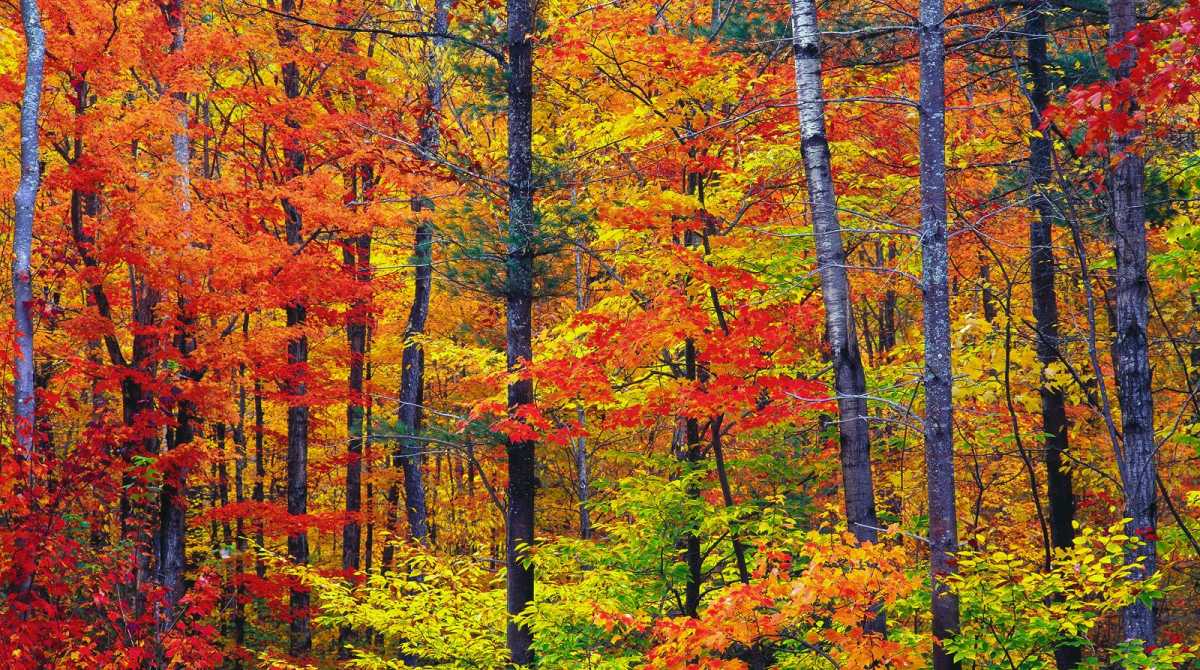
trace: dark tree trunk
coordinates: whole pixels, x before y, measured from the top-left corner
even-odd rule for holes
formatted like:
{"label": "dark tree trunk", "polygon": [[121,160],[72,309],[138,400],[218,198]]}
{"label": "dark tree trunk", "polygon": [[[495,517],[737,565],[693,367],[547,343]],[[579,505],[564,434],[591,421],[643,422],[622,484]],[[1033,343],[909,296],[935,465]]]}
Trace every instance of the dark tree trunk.
{"label": "dark tree trunk", "polygon": [[[421,343],[414,338],[424,333],[432,287],[432,226],[426,219],[417,224],[414,241],[414,294],[405,334],[406,341],[402,356],[402,373],[398,412],[399,426],[402,432],[398,447],[393,456],[393,464],[402,470],[404,477],[404,506],[410,537],[420,542],[426,542],[428,535],[427,508],[423,476],[424,446],[420,439],[424,414],[423,410],[424,382],[424,353]],[[399,503],[394,485],[389,495],[389,502],[395,505]],[[414,210],[420,212],[423,205],[418,200],[413,203]],[[385,564],[391,565],[390,548],[386,550]]]}
{"label": "dark tree trunk", "polygon": [[[1115,237],[1116,275],[1115,341],[1113,351],[1123,436],[1123,456],[1120,470],[1125,498],[1126,533],[1132,536],[1153,537],[1156,527],[1156,463],[1153,427],[1153,405],[1147,331],[1149,286],[1144,206],[1144,160],[1133,146],[1138,138],[1138,131],[1133,131],[1113,139],[1110,154],[1119,161],[1109,176],[1112,224]],[[1122,618],[1125,640],[1140,640],[1149,645],[1155,644],[1155,625],[1153,608],[1139,600],[1122,611]],[[1109,0],[1109,43],[1112,48],[1136,27],[1135,0]],[[1143,562],[1133,570],[1132,580],[1145,580],[1156,571],[1156,542],[1150,538],[1127,556],[1130,562],[1140,558]],[[1115,79],[1128,76],[1135,61],[1135,52],[1130,46],[1121,55],[1122,61],[1112,74]],[[1125,112],[1134,113],[1136,100],[1125,103]]]}
{"label": "dark tree trunk", "polygon": [[[687,567],[687,580],[684,593],[683,615],[694,618],[698,617],[702,584],[704,580],[703,565],[703,556],[699,537],[694,527],[689,527],[683,538],[683,548],[684,562]],[[704,457],[701,451],[699,421],[693,417],[682,417],[683,439],[676,456],[690,473]],[[698,373],[696,351],[693,340],[689,338],[684,343],[684,365],[686,378],[694,383],[697,379]],[[688,489],[689,496],[698,497],[700,492],[693,486]]]}
{"label": "dark tree trunk", "polygon": [[840,451],[846,514],[849,528],[861,542],[876,542],[878,522],[875,506],[871,461],[865,377],[851,306],[850,286],[846,268],[846,257],[837,213],[828,142],[826,136],[821,74],[821,49],[815,2],[811,0],[792,0],[796,86],[808,193],[826,316],[826,334],[830,345],[839,413]]}
{"label": "dark tree trunk", "polygon": [[[1053,248],[1052,226],[1055,214],[1048,192],[1051,182],[1053,146],[1047,130],[1040,130],[1044,111],[1049,103],[1050,81],[1048,71],[1045,4],[1040,2],[1030,7],[1026,22],[1027,48],[1031,108],[1030,171],[1032,204],[1036,214],[1030,223],[1030,262],[1032,307],[1037,335],[1036,347],[1040,363],[1045,366],[1056,360],[1059,353],[1058,311],[1055,281],[1056,263]],[[1044,384],[1040,388],[1051,545],[1064,549],[1073,546],[1075,503],[1070,472],[1063,467],[1063,456],[1068,446],[1064,391]],[[1065,645],[1054,650],[1058,670],[1069,670],[1076,667],[1082,659],[1081,648]]]}
{"label": "dark tree trunk", "polygon": [[[158,541],[159,577],[165,593],[163,612],[159,620],[160,632],[164,634],[173,627],[180,601],[186,589],[184,574],[186,567],[185,546],[186,542],[187,468],[179,467],[163,473],[163,482],[160,494],[160,510]],[[191,443],[195,437],[195,406],[190,400],[179,399],[177,403],[176,424],[172,439],[167,440],[168,449],[172,450]],[[176,345],[185,370],[184,377],[193,381],[199,376],[195,373],[186,370],[187,360],[195,348],[195,340],[188,332],[183,332],[176,336]],[[192,319],[185,315],[181,317],[181,325],[186,331],[193,327]],[[187,310],[186,306],[181,299],[180,310]]]}
{"label": "dark tree trunk", "polygon": [[[1050,79],[1047,70],[1047,39],[1043,4],[1031,8],[1026,25],[1029,71],[1031,83],[1031,123],[1034,133],[1030,140],[1031,195],[1037,216],[1030,224],[1031,276],[1031,289],[1037,337],[1037,349],[1040,362],[1045,365],[1055,361],[1059,352],[1058,313],[1055,279],[1057,267],[1053,249],[1052,228],[1055,212],[1048,195],[1051,181],[1052,159],[1052,144],[1047,131],[1039,132],[1043,112],[1049,104]],[[1062,456],[1068,447],[1063,391],[1043,386],[1041,390],[1048,476],[1048,487],[1052,542],[1055,547],[1068,548],[1073,544],[1074,499],[1069,472],[1062,469]]]}
{"label": "dark tree trunk", "polygon": [[[532,359],[532,321],[535,221],[533,197],[534,191],[532,168],[532,40],[534,12],[531,0],[507,0],[508,102],[508,152],[509,219],[505,293],[506,305],[506,347],[508,368],[513,371]],[[506,544],[507,606],[510,617],[521,614],[534,598],[534,569],[524,561],[521,546],[534,541],[536,478],[534,441],[509,441],[507,445],[508,466]],[[507,628],[507,641],[512,663],[525,665],[533,663],[531,630],[510,619]],[[508,386],[508,410],[513,413],[534,402],[534,387],[531,379],[518,379]]]}
{"label": "dark tree trunk", "polygon": [[[369,304],[367,296],[360,296],[351,302],[347,319],[346,331],[350,358],[348,376],[349,399],[347,405],[347,457],[345,487],[345,507],[348,519],[343,529],[342,566],[348,577],[360,569],[361,527],[359,516],[361,511],[363,446],[366,432],[364,422],[365,417],[364,372]],[[346,242],[343,251],[343,264],[365,291],[371,279],[371,234],[362,234]],[[361,165],[356,179],[361,180],[356,186],[355,200],[365,198],[374,182],[372,169],[367,165]],[[353,634],[350,628],[344,626],[339,633],[339,658],[349,658],[349,648]]]}
{"label": "dark tree trunk", "polygon": [[[423,421],[424,371],[424,350],[417,338],[425,332],[432,286],[432,251],[433,231],[432,222],[419,213],[432,209],[432,201],[422,193],[413,198],[411,205],[418,221],[414,234],[413,281],[413,299],[405,331],[405,345],[402,355],[402,375],[399,396],[398,419],[402,435],[392,455],[392,466],[401,469],[404,475],[405,512],[411,538],[422,543],[429,542],[428,512],[423,474],[425,444],[419,439]],[[432,161],[440,147],[439,118],[442,106],[443,92],[441,56],[444,49],[444,38],[433,38],[427,60],[430,66],[430,79],[426,85],[426,107],[421,117],[417,150],[422,158]],[[448,28],[450,0],[437,0],[431,28],[434,33],[444,33]],[[388,493],[389,528],[395,528],[400,491],[393,484]],[[387,570],[393,559],[393,549],[389,546],[384,549],[381,566]]]}
{"label": "dark tree trunk", "polygon": [[945,81],[944,9],[942,0],[921,0],[919,8],[920,75],[919,127],[922,262],[924,302],[925,377],[925,401],[924,435],[926,455],[932,597],[933,669],[944,670],[960,667],[938,641],[951,638],[959,629],[958,599],[948,589],[944,578],[955,571],[950,555],[957,549],[957,529],[953,440],[952,379],[948,274],[947,209],[945,152]]}
{"label": "dark tree trunk", "polygon": [[997,316],[996,305],[996,297],[991,285],[990,266],[984,263],[980,268],[981,298],[981,305],[985,321],[993,325]]}
{"label": "dark tree trunk", "polygon": [[[236,503],[245,502],[245,470],[247,466],[247,439],[245,427],[247,407],[246,389],[244,384],[246,368],[244,364],[240,364],[238,371],[237,396],[238,420],[233,432],[236,455],[234,474],[234,494]],[[246,595],[244,579],[245,557],[248,547],[245,532],[243,515],[239,515],[236,520],[235,534],[236,542],[236,558],[234,570],[235,587],[234,598],[234,642],[239,649],[245,646],[246,621],[245,602]],[[248,326],[248,315],[243,320],[243,336],[247,336]],[[241,670],[242,662],[239,657],[233,660],[235,670]]]}
{"label": "dark tree trunk", "polygon": [[[213,425],[215,437],[219,450],[217,465],[217,499],[221,507],[226,507],[229,503],[230,486],[228,468],[227,438],[229,431],[227,426],[222,421]],[[227,517],[222,517],[221,524],[221,543],[226,553],[233,544],[233,534],[232,527]],[[218,558],[222,557],[219,552]]]}
{"label": "dark tree trunk", "polygon": [[32,480],[36,413],[32,311],[33,302],[31,256],[35,207],[40,181],[39,124],[46,49],[38,0],[21,0],[20,8],[26,43],[26,70],[20,113],[20,155],[21,175],[14,198],[13,261],[12,265],[13,305],[16,330],[17,357],[14,363],[14,432],[17,452],[29,460],[30,476]]}
{"label": "dark tree trunk", "polygon": [[[254,381],[254,443],[255,447],[254,454],[255,480],[252,492],[252,500],[261,505],[265,500],[265,486],[266,476],[264,446],[265,430],[265,420],[263,404],[263,392],[261,380],[256,377]],[[261,517],[255,521],[255,544],[260,548],[265,546],[265,535],[264,524]],[[256,555],[255,568],[256,574],[259,579],[265,578],[266,572],[266,565],[260,556]]]}
{"label": "dark tree trunk", "polygon": [[[291,371],[285,385],[288,398],[287,421],[287,509],[290,516],[306,515],[308,498],[307,484],[309,409],[306,399],[307,389],[305,368],[308,360],[308,340],[304,334],[296,334],[288,341],[287,362]],[[311,649],[309,594],[306,588],[295,587],[291,590],[289,602],[289,651],[295,657],[305,656]],[[286,242],[297,250],[303,243],[301,212],[286,198],[282,202],[285,218]],[[308,563],[309,553],[307,530],[302,530],[288,535],[288,554],[293,563],[304,566]],[[291,101],[301,96],[300,69],[295,61],[288,61],[282,65],[282,79],[285,95]],[[294,296],[286,308],[286,324],[294,332],[303,328],[308,316],[304,296]],[[306,158],[303,149],[289,139],[284,148],[286,166],[292,178],[304,174]],[[297,48],[297,37],[285,24],[278,31],[280,45],[286,48]],[[282,0],[281,11],[288,16],[296,13],[296,0]],[[298,122],[289,117],[284,121],[292,130],[299,127]]]}
{"label": "dark tree trunk", "polygon": [[[365,424],[366,432],[363,442],[364,454],[363,458],[365,466],[367,483],[365,488],[366,512],[366,522],[362,566],[364,572],[369,574],[373,569],[375,501],[375,493],[372,481],[372,472],[374,460],[371,430],[373,416],[374,398],[368,394],[365,399]],[[372,366],[370,360],[370,352],[372,337],[372,331],[369,324],[366,339],[365,385],[370,388],[372,378]]]}
{"label": "dark tree trunk", "polygon": [[[889,351],[896,345],[896,317],[897,295],[895,289],[889,288],[885,291],[880,307],[878,345],[878,351],[881,356]],[[884,245],[881,243],[878,249],[877,258],[877,265],[881,268],[885,268]],[[894,260],[896,256],[896,251],[894,242],[888,242],[886,246],[887,252],[887,260]]]}

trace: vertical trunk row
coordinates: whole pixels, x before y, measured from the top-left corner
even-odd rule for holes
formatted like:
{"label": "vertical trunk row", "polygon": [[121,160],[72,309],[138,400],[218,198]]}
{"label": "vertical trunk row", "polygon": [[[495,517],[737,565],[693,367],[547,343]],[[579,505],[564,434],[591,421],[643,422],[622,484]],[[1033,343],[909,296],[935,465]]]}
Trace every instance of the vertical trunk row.
{"label": "vertical trunk row", "polygon": [[959,615],[957,598],[947,588],[945,577],[955,571],[950,557],[957,547],[957,529],[954,470],[951,354],[948,267],[947,210],[945,148],[945,81],[944,7],[942,0],[920,0],[918,29],[920,46],[919,135],[921,209],[921,230],[925,357],[925,407],[924,432],[927,473],[930,559],[932,596],[933,669],[944,670],[960,667],[938,641],[951,638],[958,631]]}
{"label": "vertical trunk row", "polygon": [[[1112,224],[1115,237],[1116,275],[1115,341],[1113,351],[1124,442],[1120,472],[1125,496],[1125,515],[1129,520],[1126,533],[1142,537],[1145,541],[1127,557],[1129,561],[1142,560],[1131,577],[1138,582],[1147,578],[1156,571],[1156,546],[1153,537],[1156,526],[1156,464],[1153,428],[1153,408],[1147,332],[1149,291],[1144,204],[1144,159],[1132,149],[1139,132],[1133,131],[1113,139],[1110,154],[1120,161],[1109,175]],[[1125,609],[1121,615],[1126,640],[1140,640],[1149,645],[1156,643],[1153,609],[1139,600]],[[1131,0],[1109,0],[1109,44],[1111,49],[1136,27],[1135,1]],[[1135,61],[1136,52],[1129,46],[1120,55],[1120,64],[1111,74],[1118,79],[1128,76]],[[1130,114],[1136,109],[1136,100],[1123,103]]]}
{"label": "vertical trunk row", "polygon": [[878,522],[875,507],[867,416],[865,376],[851,309],[850,287],[846,269],[846,257],[837,213],[828,142],[826,136],[821,74],[821,54],[815,2],[811,0],[792,0],[792,11],[794,38],[795,75],[804,161],[826,320],[827,337],[830,345],[839,413],[839,428],[844,495],[848,527],[861,542],[876,542]]}
{"label": "vertical trunk row", "polygon": [[30,460],[29,467],[32,476],[36,406],[35,395],[32,309],[33,305],[31,255],[35,204],[40,181],[39,126],[45,59],[45,36],[37,0],[21,0],[20,7],[27,49],[25,78],[20,114],[20,154],[21,176],[14,198],[15,216],[14,220],[12,277],[14,294],[13,299],[18,355],[15,364],[14,414],[15,420],[14,431],[16,451]]}
{"label": "vertical trunk row", "polygon": [[[305,398],[307,392],[305,368],[308,360],[308,340],[303,331],[308,316],[303,296],[295,296],[286,308],[286,325],[294,333],[287,344],[287,360],[290,371],[285,390],[288,396],[287,423],[287,510],[289,515],[297,516],[307,514],[307,481],[309,410]],[[305,656],[311,650],[311,634],[309,622],[309,594],[306,589],[293,587],[289,601],[289,651],[294,656]],[[289,200],[284,199],[282,205],[285,216],[286,242],[297,250],[302,244],[302,215]],[[295,138],[288,137],[284,143],[285,162],[290,177],[302,176],[305,168],[305,154]],[[302,530],[288,534],[288,556],[294,564],[304,565],[308,563],[309,552],[307,531]],[[282,65],[282,79],[285,95],[291,101],[301,96],[300,69],[295,61],[288,61]],[[296,36],[288,27],[281,27],[278,31],[280,45],[285,48],[298,48]],[[290,16],[296,13],[296,0],[282,0],[281,11]],[[289,130],[297,130],[300,124],[288,116],[285,120]]]}
{"label": "vertical trunk row", "polygon": [[[508,369],[513,371],[532,359],[532,321],[535,221],[532,164],[532,38],[534,13],[531,0],[507,0],[508,106],[508,164],[509,212],[505,294],[506,304],[506,348]],[[507,607],[510,617],[521,614],[534,597],[534,576],[532,567],[525,562],[521,545],[532,543],[534,537],[536,480],[535,467],[535,442],[509,440],[507,446],[508,467],[506,543]],[[507,628],[507,642],[513,664],[532,664],[532,631],[510,619]],[[507,398],[510,413],[534,402],[533,381],[526,378],[509,383]]]}
{"label": "vertical trunk row", "polygon": [[[364,572],[369,574],[373,567],[374,535],[374,523],[375,515],[374,506],[375,496],[372,473],[374,458],[372,451],[373,437],[371,433],[371,428],[373,420],[372,412],[374,404],[374,397],[368,393],[364,400],[364,419],[366,431],[363,442],[363,459],[366,477],[365,494],[366,508],[365,517],[367,521],[365,529],[365,537],[363,543],[363,554],[362,567]],[[368,323],[365,348],[364,385],[369,389],[372,383],[372,366],[370,358],[372,331]]]}

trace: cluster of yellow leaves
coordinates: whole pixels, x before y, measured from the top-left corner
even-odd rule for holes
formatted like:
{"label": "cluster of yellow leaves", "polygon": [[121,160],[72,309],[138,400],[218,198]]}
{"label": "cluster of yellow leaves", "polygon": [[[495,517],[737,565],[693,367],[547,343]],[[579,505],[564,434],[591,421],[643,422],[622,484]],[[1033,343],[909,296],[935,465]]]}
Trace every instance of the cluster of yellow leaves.
{"label": "cluster of yellow leaves", "polygon": [[[506,615],[502,577],[471,557],[441,557],[408,545],[396,544],[396,566],[385,574],[371,573],[361,585],[350,586],[338,576],[328,576],[306,567],[280,565],[319,594],[320,614],[315,621],[334,630],[346,626],[380,635],[402,655],[422,659],[423,663],[451,670],[505,667],[509,658],[504,638]],[[356,649],[347,666],[367,670],[381,670],[408,667],[403,660],[364,649]]]}
{"label": "cluster of yellow leaves", "polygon": [[[1124,533],[1121,521],[1104,530],[1081,527],[1072,548],[1056,551],[1048,571],[1040,568],[1038,556],[1029,556],[1029,548],[1002,548],[993,546],[985,535],[975,537],[977,549],[957,552],[958,572],[947,580],[960,599],[962,626],[961,633],[945,645],[960,661],[968,661],[979,667],[1007,667],[1033,670],[1054,667],[1053,649],[1062,646],[1090,647],[1088,633],[1104,620],[1135,601],[1158,597],[1161,576],[1158,572],[1142,582],[1131,578],[1137,566],[1126,562],[1127,553],[1139,540]],[[1153,657],[1160,668],[1175,667],[1183,650],[1176,644],[1140,651]]]}

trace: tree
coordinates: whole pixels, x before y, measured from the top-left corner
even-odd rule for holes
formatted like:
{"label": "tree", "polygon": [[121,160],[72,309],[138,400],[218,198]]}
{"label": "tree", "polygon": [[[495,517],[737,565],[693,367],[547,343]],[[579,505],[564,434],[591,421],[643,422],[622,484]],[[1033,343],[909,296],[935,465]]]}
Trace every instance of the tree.
{"label": "tree", "polygon": [[28,461],[29,477],[33,475],[34,459],[36,403],[34,383],[33,302],[31,257],[35,208],[41,173],[39,150],[39,124],[46,49],[40,10],[37,0],[21,0],[20,9],[26,44],[25,84],[21,102],[20,145],[21,176],[14,198],[15,212],[13,242],[13,305],[18,345],[18,355],[15,362],[14,431],[17,447]]}
{"label": "tree", "polygon": [[930,562],[932,598],[933,667],[937,670],[957,669],[959,665],[939,642],[954,637],[959,621],[957,597],[946,587],[946,577],[955,572],[951,558],[957,547],[957,522],[953,436],[953,413],[948,264],[945,140],[945,75],[944,10],[942,0],[920,0],[918,34],[920,50],[919,142],[920,164],[922,282],[924,314],[925,372],[923,380],[925,391],[924,433],[928,499]]}
{"label": "tree", "polygon": [[[532,148],[533,100],[533,49],[534,9],[530,0],[507,0],[507,106],[508,146],[507,151],[508,235],[504,285],[506,325],[506,357],[509,373],[519,375],[507,385],[508,412],[520,418],[534,403],[533,381],[519,371],[533,359],[532,341],[534,249],[537,226],[534,208],[534,182]],[[526,546],[534,542],[535,506],[537,483],[534,439],[510,437],[506,445],[508,469],[506,535],[507,609],[510,617],[507,627],[507,644],[514,664],[527,665],[534,661],[531,650],[532,634],[529,628],[512,618],[521,614],[534,598],[534,568],[525,560]]]}
{"label": "tree", "polygon": [[[307,318],[306,297],[302,294],[291,296],[285,308],[287,325],[291,332],[287,346],[287,362],[291,368],[286,386],[288,396],[287,419],[287,513],[298,517],[308,512],[308,452],[309,408],[305,402],[307,390],[305,378],[309,352],[308,338],[304,331]],[[290,630],[289,645],[290,653],[295,656],[305,655],[311,648],[310,615],[308,611],[310,599],[306,589],[292,587],[289,600]],[[285,197],[281,202],[284,213],[286,241],[298,253],[303,251],[303,219],[301,211]],[[304,175],[306,154],[296,138],[288,138],[283,141],[287,175],[292,178]],[[295,564],[306,565],[309,557],[307,528],[288,533],[288,556]],[[296,60],[282,63],[281,72],[285,95],[288,100],[295,100],[301,96],[300,70]],[[278,30],[280,46],[286,49],[299,49],[298,40],[291,26],[283,25]],[[286,17],[294,16],[298,10],[295,0],[283,0],[280,7]],[[299,123],[288,117],[284,122],[292,130],[299,129]]]}
{"label": "tree", "polygon": [[[413,296],[405,331],[405,342],[402,357],[398,415],[402,438],[393,459],[399,459],[404,473],[405,507],[410,536],[420,542],[426,542],[428,534],[428,517],[425,488],[423,479],[424,449],[419,437],[424,413],[424,349],[419,339],[424,333],[428,316],[432,287],[432,273],[433,224],[426,218],[419,218],[414,232],[413,253]],[[440,117],[444,95],[442,63],[445,46],[444,37],[434,37],[427,58],[430,79],[425,86],[425,107],[420,123],[417,151],[422,159],[431,163],[440,148]],[[450,0],[436,0],[431,32],[442,34],[448,31]],[[422,217],[421,212],[430,208],[432,202],[426,194],[420,193],[412,198],[412,210],[417,217]],[[397,502],[394,487],[389,496],[393,509]],[[390,563],[390,547],[385,552],[385,564]]]}
{"label": "tree", "polygon": [[[1111,143],[1110,152],[1117,162],[1108,177],[1116,264],[1115,340],[1113,350],[1123,438],[1119,467],[1124,494],[1128,533],[1147,540],[1129,554],[1128,560],[1139,564],[1130,577],[1140,582],[1156,571],[1157,479],[1152,372],[1149,357],[1149,288],[1144,196],[1145,174],[1144,160],[1135,148],[1140,132],[1134,130],[1116,134]],[[1114,80],[1128,77],[1136,60],[1136,50],[1122,42],[1138,23],[1133,0],[1110,0],[1109,5],[1109,62]],[[1121,611],[1125,640],[1139,640],[1148,646],[1156,643],[1154,613],[1149,604],[1138,600]],[[1136,109],[1136,99],[1123,102],[1124,111],[1131,113]]]}
{"label": "tree", "polygon": [[839,223],[826,130],[821,75],[821,49],[815,2],[811,0],[793,0],[792,7],[797,96],[810,208],[826,315],[826,337],[830,346],[838,404],[843,490],[848,528],[863,542],[876,542],[878,523],[875,509],[865,378],[851,306],[850,286],[846,268],[847,262]]}
{"label": "tree", "polygon": [[[187,503],[187,465],[179,465],[166,474],[159,498],[159,520],[157,536],[158,576],[166,593],[158,624],[160,635],[166,635],[177,619],[177,609],[185,591]],[[181,108],[177,114],[178,126],[170,138],[177,172],[173,179],[178,200],[179,213],[185,236],[190,236],[191,230],[187,222],[190,212],[190,143],[187,93],[173,90],[171,97]],[[190,444],[194,438],[195,404],[185,397],[177,400],[176,425],[167,446],[172,450]],[[185,6],[182,0],[172,0],[162,6],[163,17],[171,35],[170,52],[177,55],[184,49],[186,38]],[[178,300],[180,329],[175,338],[175,347],[184,360],[195,350],[194,316],[190,315],[187,300],[181,295]],[[185,368],[181,376],[194,382],[199,374]],[[159,658],[159,667],[166,667],[167,659]],[[159,645],[159,655],[166,654],[166,649]],[[180,284],[186,284],[189,280],[185,278]]]}
{"label": "tree", "polygon": [[[1025,26],[1029,91],[1031,135],[1029,141],[1030,195],[1035,216],[1029,224],[1030,278],[1038,359],[1043,366],[1050,366],[1062,355],[1058,326],[1058,303],[1055,283],[1056,265],[1053,244],[1053,225],[1056,215],[1050,197],[1053,145],[1049,128],[1043,128],[1049,103],[1050,83],[1047,53],[1046,3],[1038,2],[1029,8]],[[1074,542],[1075,502],[1070,471],[1064,466],[1063,458],[1068,446],[1067,424],[1064,391],[1044,381],[1040,387],[1042,423],[1051,544],[1057,549],[1070,549]],[[1054,651],[1059,670],[1067,670],[1078,665],[1082,654],[1077,646],[1061,646]]]}

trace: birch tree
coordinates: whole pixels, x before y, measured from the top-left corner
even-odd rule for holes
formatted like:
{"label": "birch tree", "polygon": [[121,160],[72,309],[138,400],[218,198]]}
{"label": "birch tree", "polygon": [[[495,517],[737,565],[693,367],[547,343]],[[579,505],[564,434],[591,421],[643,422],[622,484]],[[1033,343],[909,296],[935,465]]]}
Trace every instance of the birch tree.
{"label": "birch tree", "polygon": [[839,415],[838,421],[844,500],[848,527],[861,542],[876,542],[878,522],[875,505],[871,461],[865,377],[851,306],[850,286],[846,266],[846,257],[838,215],[826,129],[822,83],[820,37],[814,0],[792,0],[792,12],[796,86],[807,188],[825,312],[826,333],[831,350]]}
{"label": "birch tree", "polygon": [[31,476],[36,412],[32,310],[33,300],[31,258],[35,206],[40,182],[39,131],[42,89],[46,54],[45,37],[38,0],[21,0],[20,9],[26,44],[26,67],[20,114],[20,157],[21,175],[14,198],[15,211],[12,270],[14,313],[17,337],[14,383],[15,418],[14,433],[18,452],[22,452],[29,461]]}

